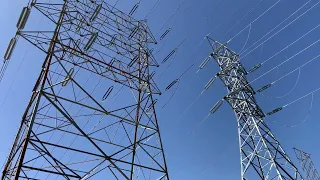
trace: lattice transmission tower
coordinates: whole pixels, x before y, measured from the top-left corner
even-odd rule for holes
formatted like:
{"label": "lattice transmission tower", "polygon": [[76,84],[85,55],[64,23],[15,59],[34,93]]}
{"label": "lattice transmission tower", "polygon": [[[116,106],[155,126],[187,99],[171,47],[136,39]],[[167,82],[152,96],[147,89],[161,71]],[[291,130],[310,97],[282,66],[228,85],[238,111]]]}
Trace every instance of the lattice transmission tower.
{"label": "lattice transmission tower", "polygon": [[[153,80],[153,68],[159,66],[148,49],[148,45],[156,42],[145,21],[138,21],[101,0],[65,0],[41,2],[34,0],[24,8],[17,25],[18,29],[16,36],[11,41],[5,55],[5,60],[8,61],[18,39],[24,39],[39,49],[45,57],[40,74],[33,89],[31,98],[25,111],[17,134],[3,171],[2,179],[103,179],[154,179],[165,180],[169,179],[155,108],[156,98],[161,93]],[[48,22],[41,30],[33,30],[28,25],[27,20],[36,12],[45,16]]]}
{"label": "lattice transmission tower", "polygon": [[297,158],[298,159],[303,171],[304,171],[305,176],[305,180],[320,180],[320,177],[316,168],[314,165],[312,160],[310,156],[312,156],[311,155],[303,151],[296,148],[294,148],[295,153]]}
{"label": "lattice transmission tower", "polygon": [[[221,105],[223,101],[227,101],[232,108],[237,118],[241,164],[241,178],[244,180],[256,179],[271,180],[298,180],[302,179],[300,174],[297,169],[283,149],[280,144],[264,121],[265,115],[257,103],[254,96],[256,93],[246,78],[247,72],[241,64],[239,55],[227,47],[226,44],[222,44],[208,37],[207,39],[211,46],[213,51],[199,67],[202,68],[212,59],[220,66],[220,72],[215,77],[211,78],[207,85],[211,85],[216,77],[220,78],[228,90],[228,94],[211,109],[211,113],[214,113]],[[274,113],[280,110],[276,110],[270,113]]]}

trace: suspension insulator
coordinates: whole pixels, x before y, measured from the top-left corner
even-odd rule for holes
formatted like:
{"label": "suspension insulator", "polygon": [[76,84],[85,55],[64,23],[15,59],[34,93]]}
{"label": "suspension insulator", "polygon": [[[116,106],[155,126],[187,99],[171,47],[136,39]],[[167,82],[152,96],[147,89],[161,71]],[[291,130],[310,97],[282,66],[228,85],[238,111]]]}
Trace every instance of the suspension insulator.
{"label": "suspension insulator", "polygon": [[216,79],[218,77],[216,76],[215,76],[211,78],[204,87],[205,90],[208,90]]}
{"label": "suspension insulator", "polygon": [[138,60],[139,56],[138,55],[134,57],[128,65],[128,67],[132,67],[134,63]]}
{"label": "suspension insulator", "polygon": [[251,69],[248,71],[251,73],[255,71],[261,67],[262,65],[263,64],[258,64],[256,65]]}
{"label": "suspension insulator", "polygon": [[98,37],[98,33],[96,32],[97,33],[92,33],[92,34],[89,40],[84,48],[85,52],[86,51],[90,49],[97,38]]}
{"label": "suspension insulator", "polygon": [[276,113],[282,110],[284,108],[282,107],[275,109],[272,111],[268,113],[267,114],[267,115],[271,115]]}
{"label": "suspension insulator", "polygon": [[175,79],[174,81],[169,84],[166,88],[166,92],[167,91],[175,85],[179,80],[180,79]]}
{"label": "suspension insulator", "polygon": [[135,27],[132,31],[129,36],[129,39],[133,38],[138,31],[138,27]]}
{"label": "suspension insulator", "polygon": [[24,29],[25,26],[30,14],[31,10],[29,7],[24,7],[22,10],[21,14],[18,21],[16,25],[16,27],[20,30]]}
{"label": "suspension insulator", "polygon": [[208,57],[203,61],[199,67],[201,69],[202,69],[206,66],[209,61],[211,57],[210,55],[209,57]]}
{"label": "suspension insulator", "polygon": [[16,45],[17,40],[15,37],[11,39],[6,51],[4,56],[4,60],[9,60],[11,58],[13,51],[14,50]]}
{"label": "suspension insulator", "polygon": [[130,16],[132,16],[136,11],[139,6],[139,3],[135,4],[129,13]]}
{"label": "suspension insulator", "polygon": [[76,30],[76,32],[79,32],[82,27],[82,26],[84,22],[84,18],[81,18],[81,19],[78,24]]}
{"label": "suspension insulator", "polygon": [[167,34],[171,31],[171,28],[167,29],[160,37],[160,40],[164,39]]}
{"label": "suspension insulator", "polygon": [[67,75],[64,80],[62,84],[62,86],[66,86],[71,78],[74,72],[74,68],[71,68],[67,74]]}
{"label": "suspension insulator", "polygon": [[102,4],[99,4],[96,8],[90,19],[91,22],[93,22],[96,18],[100,12],[102,8]]}
{"label": "suspension insulator", "polygon": [[271,84],[269,84],[263,87],[256,91],[260,93],[271,87]]}
{"label": "suspension insulator", "polygon": [[223,103],[223,99],[219,100],[210,110],[210,113],[213,114],[220,108]]}
{"label": "suspension insulator", "polygon": [[163,60],[162,63],[164,63],[175,53],[177,49],[172,50]]}
{"label": "suspension insulator", "polygon": [[104,95],[102,99],[102,101],[106,100],[111,93],[114,88],[114,86],[109,87],[108,89]]}

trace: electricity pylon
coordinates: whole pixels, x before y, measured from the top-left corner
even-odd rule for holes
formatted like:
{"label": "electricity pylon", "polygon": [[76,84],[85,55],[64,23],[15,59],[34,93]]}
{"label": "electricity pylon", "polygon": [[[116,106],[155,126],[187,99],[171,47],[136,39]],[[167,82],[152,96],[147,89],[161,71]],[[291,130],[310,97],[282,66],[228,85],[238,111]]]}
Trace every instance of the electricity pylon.
{"label": "electricity pylon", "polygon": [[316,168],[315,167],[309,154],[303,151],[296,148],[294,148],[295,153],[297,158],[298,159],[303,171],[304,171],[305,176],[305,180],[320,180],[320,177],[318,173]]}
{"label": "electricity pylon", "polygon": [[[25,39],[44,53],[45,57],[40,74],[32,91],[32,95],[24,114],[10,153],[2,174],[2,179],[120,179],[169,179],[155,108],[156,98],[161,93],[152,78],[152,68],[159,66],[148,49],[148,44],[156,42],[145,21],[138,21],[103,1],[71,0],[62,0],[51,2],[41,2],[33,0],[23,11],[18,23],[18,31],[15,39]],[[35,10],[49,19],[48,25],[41,27],[47,29],[26,31],[24,26],[29,16],[31,8]],[[13,49],[10,42],[5,58],[7,60]]]}
{"label": "electricity pylon", "polygon": [[[221,71],[217,75],[227,87],[228,93],[223,100],[228,102],[231,106],[236,116],[238,125],[238,130],[240,150],[241,168],[241,178],[244,180],[256,179],[271,180],[300,180],[301,176],[297,169],[283,149],[280,144],[264,121],[265,115],[257,103],[254,96],[255,92],[246,79],[247,72],[241,64],[239,55],[227,47],[226,44],[222,44],[208,37],[207,38],[213,51],[205,61],[200,65],[200,69],[211,59],[218,63]],[[211,114],[222,104],[218,102],[211,110]],[[211,79],[208,83],[212,83]]]}

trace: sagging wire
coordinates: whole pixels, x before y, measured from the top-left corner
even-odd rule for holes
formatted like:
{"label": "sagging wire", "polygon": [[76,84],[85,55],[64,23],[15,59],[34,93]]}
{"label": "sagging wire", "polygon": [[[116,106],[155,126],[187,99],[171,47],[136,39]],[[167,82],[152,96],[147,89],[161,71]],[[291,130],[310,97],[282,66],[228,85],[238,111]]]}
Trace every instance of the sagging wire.
{"label": "sagging wire", "polygon": [[[173,17],[179,10],[185,2],[184,0],[173,13],[166,21],[161,27],[158,32],[155,33],[155,36],[158,36],[161,31],[164,27]],[[176,22],[182,17],[180,16],[174,20],[171,25],[162,35],[161,37],[160,35],[160,39],[161,41],[164,37],[165,36],[171,31],[176,24]],[[190,8],[192,4],[191,4],[181,13],[183,14]]]}
{"label": "sagging wire", "polygon": [[[172,99],[176,93],[179,87],[180,83],[181,82],[177,79],[171,83],[166,89],[166,92],[168,90],[175,84],[177,84],[177,85],[173,93],[168,100],[162,107],[162,109],[165,108]],[[168,89],[168,88],[171,84],[171,87]],[[174,84],[172,84],[173,82]]]}
{"label": "sagging wire", "polygon": [[195,31],[208,19],[210,15],[212,15],[215,11],[215,9],[219,7],[222,3],[225,0],[220,0],[218,4],[213,8],[213,10],[208,13],[206,17],[195,26],[195,28],[190,31],[186,36],[178,45],[178,46],[173,49],[178,50]]}
{"label": "sagging wire", "polygon": [[251,24],[250,22],[250,24],[247,37],[245,43],[242,48],[239,52],[241,52],[238,54],[242,54],[241,53],[244,49],[247,44],[251,34],[251,26],[252,28]]}
{"label": "sagging wire", "polygon": [[217,75],[213,77],[208,81],[204,87],[204,88],[201,92],[195,99],[184,111],[181,115],[179,115],[178,119],[176,120],[178,123],[183,116],[184,115],[187,113],[190,108],[194,105],[204,92],[210,88],[218,76],[218,73]]}
{"label": "sagging wire", "polygon": [[162,109],[170,102],[176,93],[179,87],[181,78],[195,65],[193,63],[189,68],[184,71],[178,78],[174,80],[167,86],[165,91],[166,91],[170,90],[173,86],[177,84],[177,86],[175,90],[169,99],[162,107]]}
{"label": "sagging wire", "polygon": [[[259,66],[259,68],[264,64],[266,63],[279,54],[285,50],[289,49],[288,48],[296,43],[307,35],[309,34],[319,27],[320,27],[320,22],[318,25],[313,28],[303,35],[296,39],[296,40],[292,42],[288,45],[273,55],[266,59],[261,63],[258,64],[254,67]],[[303,51],[307,49],[315,44],[319,42],[320,41],[316,41],[313,43],[305,49]],[[255,68],[255,70],[251,71],[253,70],[249,70],[249,72],[252,71],[252,72],[256,70]]]}
{"label": "sagging wire", "polygon": [[[212,33],[217,29],[219,28],[221,24],[231,17],[234,13],[238,11],[240,8],[236,8],[231,12],[233,13],[229,13],[227,17],[225,17],[225,19],[221,22],[209,33],[204,37],[195,49],[193,53],[192,52],[192,56],[196,51],[206,38],[208,36]],[[172,64],[172,63],[173,62],[169,63]]]}
{"label": "sagging wire", "polygon": [[[248,84],[250,84],[256,81],[272,71],[277,68],[293,59],[295,57],[311,47],[320,41],[320,38],[305,48],[301,50],[289,58],[282,62],[277,65],[261,75],[253,80]],[[253,68],[253,69],[257,70],[259,68],[254,68],[257,66],[257,67],[260,66],[261,68],[261,64],[259,64],[257,65]],[[251,72],[249,71],[253,72],[252,69],[251,70],[248,71]],[[316,59],[319,55],[320,56],[319,54],[316,58],[315,56]],[[313,59],[314,61],[314,58]]]}
{"label": "sagging wire", "polygon": [[148,19],[147,18],[155,9],[160,3],[160,0],[157,0],[156,2],[146,15],[144,19]]}
{"label": "sagging wire", "polygon": [[[301,65],[294,69],[288,73],[279,78],[276,79],[276,80],[260,89],[260,93],[261,92],[267,89],[272,85],[276,83],[286,77],[298,70],[299,70],[299,73],[295,84],[293,89],[295,88],[300,78],[300,69],[307,65],[315,60],[319,59],[320,55],[320,54],[318,55]],[[277,98],[282,98],[282,97],[286,96],[291,93],[291,91],[293,91],[292,89],[290,92],[284,95],[285,96],[276,97]],[[252,80],[249,84],[253,82]],[[259,90],[258,91],[259,93]]]}
{"label": "sagging wire", "polygon": [[[174,61],[171,61],[165,69],[159,76],[160,77],[162,77],[166,72],[172,64]],[[175,57],[177,54],[176,52],[173,58],[175,58]]]}
{"label": "sagging wire", "polygon": [[301,121],[299,123],[291,125],[285,124],[281,124],[281,123],[277,121],[272,121],[275,123],[280,124],[284,127],[289,128],[294,128],[299,126],[303,124],[307,121],[310,116],[312,111],[314,98],[314,94],[312,92],[311,94],[311,98],[310,105],[307,116]]}
{"label": "sagging wire", "polygon": [[[228,42],[230,42],[235,38],[246,29],[252,24],[258,20],[264,15],[268,12],[280,2],[282,0],[279,0],[271,6],[265,11],[252,21],[248,24],[250,25],[248,25],[241,30],[226,42],[230,43]],[[226,34],[224,36],[228,34],[226,32]],[[258,6],[253,7],[255,8]]]}
{"label": "sagging wire", "polygon": [[182,3],[180,3],[178,7],[176,7],[178,8],[174,10],[174,11],[171,15],[164,23],[160,28],[156,34],[155,32],[156,37],[164,27],[173,17],[179,10],[186,1],[184,1],[186,0],[182,1]]}
{"label": "sagging wire", "polygon": [[[221,106],[224,100],[225,99],[222,99],[216,103],[211,109],[207,116],[206,116],[200,121],[195,125],[194,129],[187,134],[187,136],[191,136],[192,137],[198,129],[210,116],[210,115],[215,113]],[[179,147],[180,149],[183,145],[183,142],[179,145],[178,145],[172,153],[173,156],[177,151]]]}
{"label": "sagging wire", "polygon": [[[206,38],[206,36],[205,36],[196,47],[191,54],[190,58],[190,60],[192,56],[196,53],[198,49]],[[159,77],[163,77],[161,76],[170,68],[174,61],[171,61],[169,65],[168,65],[164,71]],[[173,57],[174,59],[177,54],[174,54],[176,55]],[[195,63],[196,59],[192,62]]]}
{"label": "sagging wire", "polygon": [[283,30],[287,28],[290,25],[296,21],[300,18],[307,13],[317,5],[318,5],[320,1],[310,8],[293,20],[285,26],[276,32],[268,38],[262,42],[254,48],[248,52],[246,50],[250,50],[249,49],[260,41],[274,30],[291,17],[306,5],[310,2],[310,0],[302,6],[288,17],[271,30],[258,40],[252,45],[246,49],[243,53],[244,53],[246,52],[248,53],[244,54],[242,57],[246,57],[248,55],[263,44],[268,41],[273,37],[275,36]]}
{"label": "sagging wire", "polygon": [[[237,25],[244,19],[254,10],[258,7],[263,0],[261,0],[255,4],[246,14],[233,25],[222,37],[225,37],[232,29],[236,27],[236,25]],[[247,27],[248,26],[244,27],[247,28]]]}
{"label": "sagging wire", "polygon": [[320,90],[320,88],[318,88],[314,90],[294,100],[288,103],[281,107],[275,109],[267,113],[268,116],[272,115],[281,111],[285,108],[305,98],[309,96],[310,95],[312,95],[309,111],[309,112],[306,118],[302,119],[304,120],[299,123],[294,125],[284,125],[287,127],[296,127],[306,122],[306,121],[311,113],[311,112],[313,105],[314,93],[315,93]]}
{"label": "sagging wire", "polygon": [[[209,33],[204,37],[195,49],[193,53],[192,52],[192,56],[196,51],[206,38],[208,36],[212,33],[219,27],[220,27],[220,25],[228,19],[236,12],[241,8],[235,8],[231,14],[230,12],[226,18],[225,16],[225,19],[221,22]],[[222,1],[220,1],[216,7],[220,6],[219,5]],[[171,62],[168,68],[171,66],[172,62]],[[207,15],[207,18],[209,15],[211,14]],[[159,49],[162,49],[163,45],[162,47]],[[165,41],[164,45],[166,43]],[[185,10],[186,11],[188,8]],[[157,52],[158,53],[160,50]],[[167,42],[167,39],[166,40]]]}
{"label": "sagging wire", "polygon": [[[216,162],[220,160],[224,155],[226,155],[227,152],[230,148],[235,146],[237,144],[233,142],[231,143],[230,143],[226,146],[228,147],[224,149],[216,159],[214,162]],[[214,163],[210,163],[209,166],[208,166],[205,168],[203,170],[199,175],[198,177],[202,177],[205,173],[205,172],[214,167]]]}
{"label": "sagging wire", "polygon": [[[279,99],[280,99],[287,96],[291,94],[296,87],[299,81],[301,72],[300,67],[298,69],[296,69],[293,71],[289,73],[284,76],[281,77],[281,79],[296,71],[297,70],[298,70],[298,75],[296,81],[294,85],[291,89],[290,91],[285,94],[281,96],[273,97]],[[274,84],[280,80],[280,79],[278,79],[269,84],[258,90],[257,92],[261,93],[263,95],[262,91],[263,91],[269,88]],[[273,98],[271,97],[269,96],[269,98]]]}

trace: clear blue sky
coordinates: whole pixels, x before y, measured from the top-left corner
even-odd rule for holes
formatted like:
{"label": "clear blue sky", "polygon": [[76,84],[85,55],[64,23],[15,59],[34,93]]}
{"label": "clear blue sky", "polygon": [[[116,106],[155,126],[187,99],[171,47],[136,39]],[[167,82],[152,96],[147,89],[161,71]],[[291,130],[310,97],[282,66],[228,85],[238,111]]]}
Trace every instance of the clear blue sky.
{"label": "clear blue sky", "polygon": [[[158,34],[157,38],[174,23],[172,30],[155,48],[155,53],[166,41],[165,45],[155,57],[160,62],[187,36],[186,40],[179,48],[175,56],[159,67],[156,76],[157,83],[162,91],[194,62],[197,63],[182,78],[176,94],[166,106],[162,108],[173,92],[175,87],[161,96],[157,107],[157,111],[170,175],[172,179],[240,179],[240,162],[236,119],[229,105],[224,104],[218,112],[207,119],[191,137],[190,133],[194,128],[208,113],[210,108],[228,92],[220,81],[215,82],[211,89],[205,92],[178,122],[176,121],[187,107],[191,104],[200,93],[208,80],[219,71],[215,62],[210,62],[203,70],[196,74],[199,65],[210,52],[209,44],[205,41],[199,45],[205,35],[211,32],[210,37],[222,42],[226,42],[244,28],[248,27],[228,44],[229,48],[237,52],[248,48],[291,14],[306,3],[303,8],[266,37],[266,39],[318,2],[318,0],[271,0],[262,2],[233,28],[232,27],[259,1],[255,0],[225,0],[215,9],[220,0],[160,0],[160,4],[155,9],[147,18],[152,31],[155,35],[182,2],[184,3],[173,17]],[[20,39],[4,78],[0,85],[0,135],[1,139],[0,152],[0,166],[4,163],[10,149],[24,110],[31,94],[32,88],[39,73],[42,60],[42,56],[34,53],[34,47]],[[315,165],[320,168],[320,148],[317,143],[320,132],[320,111],[320,91],[313,94],[312,108],[310,113],[311,95],[289,106],[282,111],[265,119],[279,141],[295,163],[299,167],[291,147],[297,147],[311,154]],[[284,105],[320,87],[318,79],[320,59],[316,59],[300,69],[300,76],[297,70],[274,85],[263,94],[257,94],[256,98],[265,113]],[[320,23],[320,3],[312,9],[273,37],[241,60],[244,66],[248,69],[272,56]],[[22,7],[27,4],[27,0],[17,1],[4,0],[0,8],[0,21],[2,25],[0,36],[0,49],[4,52],[10,39],[14,35],[16,30],[15,26]],[[320,38],[320,26],[288,48],[272,58],[257,71],[247,76],[249,80],[253,80],[308,46]],[[319,54],[320,43],[317,43],[289,61],[256,81],[251,85],[257,89],[288,73]],[[143,19],[157,0],[143,0],[135,16],[136,19]],[[125,12],[129,12],[136,1],[120,0],[116,7]],[[248,25],[278,1],[273,8],[251,24],[250,35],[247,44],[243,47],[247,39],[250,27]],[[173,61],[172,66],[160,77],[165,70],[168,64]],[[39,27],[45,26],[46,19],[42,18]],[[234,9],[238,10],[225,21],[224,20]],[[39,22],[41,18],[32,16],[34,22]],[[298,76],[297,86],[287,95],[295,85]],[[286,127],[297,123],[298,127]],[[115,0],[109,0],[110,4],[114,4]],[[303,124],[299,123],[309,116]],[[36,25],[29,28],[37,29]],[[200,26],[195,29],[202,20]]]}

